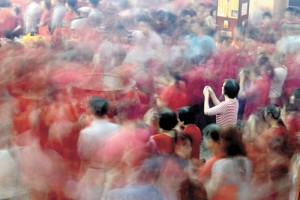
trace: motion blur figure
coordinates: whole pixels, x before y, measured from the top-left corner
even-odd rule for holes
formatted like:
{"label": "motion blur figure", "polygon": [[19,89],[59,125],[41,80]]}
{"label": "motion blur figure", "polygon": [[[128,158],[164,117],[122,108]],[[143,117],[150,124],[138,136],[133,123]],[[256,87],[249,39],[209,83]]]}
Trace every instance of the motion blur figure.
{"label": "motion blur figure", "polygon": [[31,33],[37,33],[38,31],[38,24],[40,23],[40,19],[42,14],[42,9],[37,0],[28,0],[28,6],[26,10],[25,19],[25,32],[26,34]]}

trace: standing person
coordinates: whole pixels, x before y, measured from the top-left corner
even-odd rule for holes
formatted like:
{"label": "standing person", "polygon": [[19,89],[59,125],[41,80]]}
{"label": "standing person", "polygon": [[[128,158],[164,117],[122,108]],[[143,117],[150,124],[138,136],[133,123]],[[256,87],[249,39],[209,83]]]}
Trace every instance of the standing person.
{"label": "standing person", "polygon": [[89,102],[89,106],[91,114],[92,120],[91,124],[82,130],[81,130],[77,145],[79,155],[82,161],[82,177],[79,184],[80,189],[78,194],[82,197],[79,199],[99,199],[103,194],[106,172],[103,165],[101,165],[102,159],[95,155],[101,155],[100,151],[106,143],[108,139],[112,137],[116,133],[120,130],[120,126],[114,123],[109,122],[106,118],[107,112],[108,114],[109,104],[107,100],[99,97],[92,97]]}
{"label": "standing person", "polygon": [[64,5],[65,5],[65,0],[52,0],[52,4],[54,7],[51,22],[51,31],[54,32],[55,28],[62,28],[63,26],[63,20],[67,11],[67,10]]}
{"label": "standing person", "polygon": [[213,153],[213,156],[200,168],[199,175],[199,179],[200,181],[205,183],[209,180],[211,179],[212,168],[215,162],[220,159],[222,158],[222,152],[220,140],[220,136],[221,126],[220,126],[216,124],[211,124],[207,126],[206,126],[203,131],[204,137],[205,146]]}
{"label": "standing person", "polygon": [[66,3],[66,7],[68,10],[64,18],[64,27],[65,27],[69,28],[70,26],[71,21],[77,18],[79,14],[79,12],[77,10],[77,0],[67,0]]}
{"label": "standing person", "polygon": [[38,24],[39,24],[42,13],[42,9],[37,0],[28,0],[29,3],[27,9],[26,8],[25,21],[25,32],[26,34],[31,33],[37,33],[38,31]]}
{"label": "standing person", "polygon": [[287,77],[288,72],[287,68],[284,64],[285,57],[284,54],[277,52],[275,52],[272,57],[272,63],[274,67],[274,75],[271,82],[269,95],[270,103],[273,103],[278,105],[282,105],[281,96],[282,98],[282,91],[284,83]]}
{"label": "standing person", "polygon": [[82,130],[81,129],[80,135],[78,141],[78,148],[79,156],[80,154],[82,160],[90,161],[93,157],[93,152],[94,154],[99,147],[95,145],[97,145],[99,141],[97,140],[105,140],[115,132],[119,130],[119,125],[110,122],[105,118],[108,112],[109,106],[109,104],[107,100],[99,97],[92,97],[89,103],[90,111],[92,115],[92,121],[90,125]]}
{"label": "standing person", "polygon": [[9,0],[2,0],[0,3],[0,38],[4,36],[5,37],[11,33],[17,25],[17,19],[15,13],[9,8],[11,3],[10,2]]}
{"label": "standing person", "polygon": [[[225,97],[225,101],[220,102],[216,96],[214,92],[210,86],[206,86],[203,91],[204,97],[205,97],[204,104],[204,113],[207,115],[216,115],[216,122],[217,124],[222,126],[229,125],[236,125],[237,123],[237,119],[239,104],[237,99],[236,98],[239,92],[240,87],[237,81],[233,79],[227,79],[224,83],[222,89],[222,93]],[[210,109],[209,102],[209,98],[210,96],[215,106],[211,108]]]}
{"label": "standing person", "polygon": [[154,135],[150,138],[150,143],[154,152],[161,154],[169,155],[169,154],[173,153],[174,149],[174,143],[177,133],[174,129],[178,122],[177,117],[175,112],[168,108],[161,108],[158,112],[158,117],[159,129],[160,127],[159,133],[158,133]]}
{"label": "standing person", "polygon": [[192,139],[189,135],[183,134],[179,134],[175,141],[174,150],[174,154],[167,158],[162,169],[161,180],[161,187],[163,191],[165,199],[191,200],[195,199],[200,200],[207,200],[207,195],[202,183],[199,182],[194,178],[196,175],[194,170],[195,166],[191,160],[191,156],[193,143]]}
{"label": "standing person", "polygon": [[39,26],[50,26],[51,22],[52,8],[51,0],[45,0],[41,2],[41,6],[43,10],[41,17],[40,23]]}
{"label": "standing person", "polygon": [[265,61],[267,62],[261,66],[255,67],[250,68],[250,71],[249,78],[252,83],[247,89],[244,87],[247,74],[246,74],[244,70],[241,71],[239,75],[240,77],[240,87],[245,89],[239,92],[239,98],[244,99],[246,99],[244,114],[243,118],[246,119],[260,107],[266,106],[269,101],[269,97],[268,99],[270,88],[271,80],[273,76],[273,68],[269,61]]}
{"label": "standing person", "polygon": [[244,144],[242,140],[242,134],[234,127],[230,126],[225,128],[221,130],[220,136],[220,140],[222,151],[224,157],[216,161],[213,166],[211,179],[206,186],[207,191],[209,199],[236,200],[244,200],[249,198],[249,185],[252,173],[252,165],[251,161],[247,157],[246,152]]}
{"label": "standing person", "polygon": [[91,8],[91,12],[90,12],[88,17],[90,25],[93,27],[99,27],[102,22],[104,18],[104,17],[103,13],[99,10],[98,5],[99,7],[100,0],[89,0],[89,1]]}
{"label": "standing person", "polygon": [[266,157],[264,161],[266,167],[266,171],[268,176],[269,186],[265,191],[265,195],[277,199],[284,199],[289,196],[290,188],[291,190],[290,176],[289,172],[290,164],[291,151],[289,143],[289,137],[287,129],[281,119],[281,108],[273,104],[269,104],[265,109],[264,118],[265,116],[266,121],[270,127],[262,133],[257,142],[259,146],[265,149]]}
{"label": "standing person", "polygon": [[199,160],[200,154],[200,146],[202,139],[202,135],[200,129],[196,126],[195,122],[196,114],[191,106],[186,106],[188,107],[183,107],[179,109],[178,110],[178,118],[181,123],[182,128],[183,126],[182,134],[184,134],[188,135],[192,138],[193,142],[192,149],[191,158]]}

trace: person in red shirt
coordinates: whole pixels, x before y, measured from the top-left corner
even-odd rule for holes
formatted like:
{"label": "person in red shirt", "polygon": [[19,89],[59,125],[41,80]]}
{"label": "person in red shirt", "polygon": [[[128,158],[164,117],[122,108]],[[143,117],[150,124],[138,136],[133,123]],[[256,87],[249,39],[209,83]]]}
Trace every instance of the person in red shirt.
{"label": "person in red shirt", "polygon": [[77,10],[77,0],[67,0],[66,3],[66,7],[68,10],[64,18],[63,24],[64,22],[64,27],[69,28],[70,26],[71,21],[79,17],[79,12]]}
{"label": "person in red shirt", "polygon": [[268,72],[268,69],[273,70],[272,66],[268,63],[265,63],[266,66],[258,67],[254,67],[250,68],[250,73],[249,78],[252,83],[249,88],[245,89],[244,84],[245,84],[246,74],[244,70],[243,69],[239,75],[240,77],[240,87],[241,89],[239,94],[239,98],[244,99],[246,99],[244,114],[243,118],[246,119],[260,107],[266,106],[268,103],[269,99],[268,97],[270,88],[272,73],[273,71]]}
{"label": "person in red shirt", "polygon": [[158,134],[153,135],[150,140],[150,143],[154,152],[156,152],[160,154],[165,154],[169,155],[169,154],[173,153],[174,147],[174,141],[176,137],[177,133],[174,129],[178,122],[177,117],[175,112],[168,108],[161,108],[158,112],[158,118],[160,130]]}
{"label": "person in red shirt", "polygon": [[195,176],[193,161],[191,163],[191,156],[193,143],[192,139],[189,135],[183,134],[179,134],[175,141],[174,150],[174,154],[166,158],[166,159],[162,168],[161,178],[163,191],[164,195],[164,199],[177,199],[181,200],[196,199],[203,200],[207,199],[207,195],[202,183],[199,182],[192,178]]}
{"label": "person in red shirt", "polygon": [[168,86],[164,88],[161,94],[159,99],[158,99],[157,103],[159,107],[168,107],[175,111],[179,108],[185,106],[187,106],[189,102],[186,85],[181,79],[182,79],[178,73],[172,73],[171,75],[173,76],[174,80],[175,81]]}
{"label": "person in red shirt", "polygon": [[192,138],[193,142],[192,149],[191,158],[200,160],[199,159],[200,155],[200,146],[202,139],[202,135],[200,130],[195,124],[195,120],[196,114],[191,106],[186,106],[188,107],[183,107],[179,109],[178,110],[178,118],[181,123],[182,129],[183,127],[182,133],[188,135]]}
{"label": "person in red shirt", "polygon": [[3,37],[5,37],[11,33],[17,25],[17,19],[15,13],[9,8],[10,4],[10,1],[8,0],[3,0],[1,1],[0,2],[0,38]]}
{"label": "person in red shirt", "polygon": [[216,124],[210,124],[203,130],[204,138],[205,143],[207,148],[211,151],[212,151],[214,155],[200,168],[199,174],[198,176],[200,181],[202,182],[206,182],[211,178],[212,168],[215,162],[221,158],[222,158],[222,152],[220,146],[220,133],[221,126],[220,126]]}

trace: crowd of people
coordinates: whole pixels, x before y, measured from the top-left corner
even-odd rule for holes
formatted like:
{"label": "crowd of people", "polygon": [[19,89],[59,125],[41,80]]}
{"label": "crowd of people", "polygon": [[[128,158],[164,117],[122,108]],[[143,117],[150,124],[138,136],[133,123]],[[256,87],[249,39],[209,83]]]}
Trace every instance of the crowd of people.
{"label": "crowd of people", "polygon": [[67,199],[80,200],[190,200],[194,199],[205,200],[299,200],[300,132],[300,11],[295,8],[288,7],[280,20],[274,20],[270,11],[264,11],[258,23],[251,21],[236,26],[232,39],[219,33],[216,21],[216,1],[157,0],[153,1],[101,0],[27,0],[25,5],[23,1],[11,0],[0,0],[0,7],[0,153],[0,199],[61,200]]}

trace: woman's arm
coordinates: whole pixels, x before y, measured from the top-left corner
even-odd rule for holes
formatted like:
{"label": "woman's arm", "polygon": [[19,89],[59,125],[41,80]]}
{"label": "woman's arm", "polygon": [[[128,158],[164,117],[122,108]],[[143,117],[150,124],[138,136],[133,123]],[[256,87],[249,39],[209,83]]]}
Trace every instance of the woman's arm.
{"label": "woman's arm", "polygon": [[211,98],[215,106],[219,104],[220,104],[220,102],[218,98],[216,96],[213,90],[210,86],[208,86],[208,90]]}

